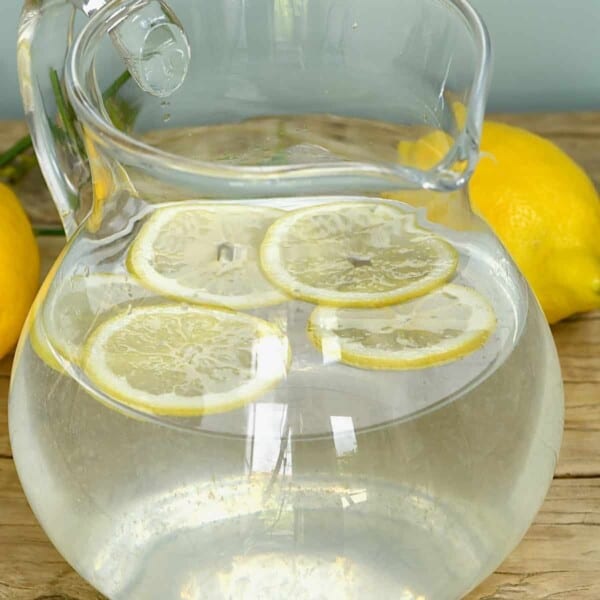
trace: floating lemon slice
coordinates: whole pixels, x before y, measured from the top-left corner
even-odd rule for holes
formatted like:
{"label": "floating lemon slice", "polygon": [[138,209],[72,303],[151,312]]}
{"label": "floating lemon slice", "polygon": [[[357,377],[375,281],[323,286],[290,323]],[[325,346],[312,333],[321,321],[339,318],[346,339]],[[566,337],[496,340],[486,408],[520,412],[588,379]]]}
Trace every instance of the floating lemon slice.
{"label": "floating lemon slice", "polygon": [[[78,275],[55,281],[32,327],[32,344],[36,340],[37,345],[41,350],[44,346],[43,341],[45,339],[66,359],[75,363],[79,363],[83,343],[94,328],[124,306],[134,304],[146,298],[156,298],[156,295],[140,285],[131,277],[125,274],[95,273],[88,276]],[[54,358],[50,366],[56,367]],[[41,316],[43,323],[39,322]]]}
{"label": "floating lemon slice", "polygon": [[340,361],[353,366],[375,369],[405,369],[431,366],[459,359],[482,346],[495,328],[496,320],[494,312],[487,300],[471,288],[453,284],[448,284],[427,295],[398,305],[374,309],[352,309],[321,307],[315,309],[310,318],[308,328],[309,337],[322,352],[326,360]]}
{"label": "floating lemon slice", "polygon": [[399,205],[375,200],[324,204],[289,213],[278,220],[270,227],[261,247],[261,265],[267,277],[289,295],[304,300],[326,305],[344,307],[372,307],[389,305],[424,294],[441,285],[455,273],[458,259],[457,251],[446,241],[417,225],[415,213],[404,211]]}
{"label": "floating lemon slice", "polygon": [[131,248],[127,267],[140,278],[146,286],[170,297],[194,303],[222,306],[234,309],[248,309],[282,303],[288,298],[269,283],[262,273],[258,263],[258,249],[268,227],[281,215],[282,211],[267,207],[196,202],[190,201],[167,206],[157,210],[143,227]]}
{"label": "floating lemon slice", "polygon": [[290,361],[288,341],[278,328],[266,321],[249,315],[211,307],[190,306],[169,303],[155,306],[142,306],[121,313],[99,326],[85,346],[83,369],[96,388],[129,406],[149,413],[182,416],[222,412],[244,405],[274,386],[285,377]]}

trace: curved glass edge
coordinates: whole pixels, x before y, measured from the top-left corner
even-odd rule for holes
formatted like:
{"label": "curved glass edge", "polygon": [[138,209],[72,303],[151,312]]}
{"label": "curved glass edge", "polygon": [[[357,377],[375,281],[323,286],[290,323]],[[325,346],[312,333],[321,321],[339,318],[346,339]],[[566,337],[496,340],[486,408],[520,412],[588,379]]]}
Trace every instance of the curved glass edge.
{"label": "curved glass edge", "polygon": [[58,156],[60,142],[53,136],[49,118],[35,72],[32,44],[41,18],[43,18],[44,5],[37,0],[26,0],[21,13],[17,41],[17,59],[20,94],[34,149],[39,162],[41,171],[56,206],[66,234],[70,236],[77,227],[74,208],[77,200],[77,191],[71,183],[66,172],[60,168],[61,161]]}
{"label": "curved glass edge", "polygon": [[[442,162],[435,167],[436,176],[440,181],[440,191],[449,191],[465,185],[470,178],[476,166],[479,154],[479,148],[493,65],[493,58],[490,35],[486,26],[480,15],[467,0],[451,0],[452,4],[459,10],[473,34],[479,59],[478,67],[475,74],[466,109],[466,119],[463,128],[454,144]],[[456,170],[456,165],[463,163],[464,169]],[[452,187],[446,188],[443,183],[447,180]]]}
{"label": "curved glass edge", "polygon": [[288,186],[297,186],[299,182],[317,178],[323,181],[324,188],[335,187],[335,181],[342,177],[378,184],[373,191],[386,191],[396,189],[425,189],[447,192],[461,188],[466,184],[476,165],[488,87],[491,62],[491,46],[488,32],[480,17],[467,0],[443,0],[457,9],[464,19],[475,41],[478,59],[468,100],[465,123],[455,142],[443,160],[434,167],[426,171],[400,165],[348,162],[333,162],[325,164],[310,163],[290,166],[233,166],[186,158],[160,150],[130,136],[117,129],[97,108],[86,82],[93,66],[95,51],[103,36],[140,7],[140,0],[112,0],[95,14],[74,42],[67,57],[65,76],[69,98],[78,116],[94,140],[118,160],[166,175],[173,174],[179,181],[200,176],[216,182],[214,192],[228,187],[246,186],[257,189],[256,193],[261,194],[265,185],[277,181],[277,194],[286,194]]}

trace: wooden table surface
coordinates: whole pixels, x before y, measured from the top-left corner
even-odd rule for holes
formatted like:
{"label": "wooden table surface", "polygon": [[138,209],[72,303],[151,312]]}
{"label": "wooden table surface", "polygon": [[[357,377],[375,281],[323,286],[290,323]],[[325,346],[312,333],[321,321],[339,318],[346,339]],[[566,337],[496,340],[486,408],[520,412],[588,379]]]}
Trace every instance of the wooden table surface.
{"label": "wooden table surface", "polygon": [[[521,543],[492,576],[468,596],[468,600],[600,600],[600,311],[568,320],[553,327],[553,333],[560,355],[566,394],[566,416],[564,440],[554,481],[548,496],[534,523]],[[37,523],[22,492],[13,464],[7,430],[7,397],[11,361],[10,357],[0,362],[0,600],[89,600],[102,598],[69,567],[53,547]],[[584,167],[600,189],[600,113],[503,115],[501,119],[533,130],[555,141]],[[47,211],[44,207],[47,197],[39,177],[34,172],[20,187],[19,191],[28,206],[34,220],[47,221]],[[61,238],[40,237],[40,244],[45,270],[50,265],[63,243]],[[0,123],[0,150],[25,131],[23,123]]]}

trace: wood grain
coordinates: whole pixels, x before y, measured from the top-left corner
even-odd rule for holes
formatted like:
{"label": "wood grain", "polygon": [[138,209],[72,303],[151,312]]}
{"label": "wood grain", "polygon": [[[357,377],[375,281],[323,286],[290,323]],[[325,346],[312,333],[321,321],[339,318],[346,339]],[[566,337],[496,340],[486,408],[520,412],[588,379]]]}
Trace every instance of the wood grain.
{"label": "wood grain", "polygon": [[[467,600],[597,600],[600,596],[600,312],[578,316],[556,325],[553,330],[565,382],[566,406],[564,439],[555,479],[545,502],[534,523],[519,546],[493,574],[468,596]],[[62,560],[37,523],[20,488],[10,452],[7,428],[7,394],[11,359],[0,360],[0,600],[98,600],[102,597],[88,585]],[[600,188],[600,113],[558,115],[545,113],[528,115],[498,115],[497,119],[531,129],[556,141],[588,171]],[[50,267],[64,241],[55,238],[39,238],[45,271]],[[6,127],[0,127],[0,146],[23,128],[22,124],[12,125],[10,136]],[[37,194],[43,193],[39,182]]]}
{"label": "wood grain", "polygon": [[[7,459],[12,457],[9,440],[8,431],[8,420],[7,403],[8,395],[9,379],[5,377],[0,377],[0,459]],[[0,507],[2,496],[0,490]]]}
{"label": "wood grain", "polygon": [[600,561],[600,479],[563,480],[559,479],[554,481],[545,502],[534,523],[521,543],[500,567],[495,574],[468,596],[468,600],[509,600],[557,598],[568,600],[600,598],[600,579],[598,572]]}
{"label": "wood grain", "polygon": [[584,320],[571,320],[554,326],[553,331],[555,341],[560,355],[564,381],[569,382],[575,381],[579,382],[586,381],[593,383],[600,383],[600,369],[598,369],[598,358],[600,354],[600,319],[588,319]]}
{"label": "wood grain", "polygon": [[0,459],[0,488],[1,492],[0,511],[0,600],[97,600],[103,598],[77,575],[64,561],[36,522],[20,487],[12,460]]}
{"label": "wood grain", "polygon": [[[16,184],[15,188],[18,195],[30,217],[34,226],[39,227],[56,227],[60,225],[60,220],[51,200],[51,197],[44,183],[43,178],[39,169],[34,168]],[[2,121],[0,129],[0,152],[6,150],[18,139],[28,134],[27,125],[22,121]]]}
{"label": "wood grain", "polygon": [[0,377],[7,377],[10,375],[10,371],[12,363],[12,356],[8,356],[1,360],[0,361]]}

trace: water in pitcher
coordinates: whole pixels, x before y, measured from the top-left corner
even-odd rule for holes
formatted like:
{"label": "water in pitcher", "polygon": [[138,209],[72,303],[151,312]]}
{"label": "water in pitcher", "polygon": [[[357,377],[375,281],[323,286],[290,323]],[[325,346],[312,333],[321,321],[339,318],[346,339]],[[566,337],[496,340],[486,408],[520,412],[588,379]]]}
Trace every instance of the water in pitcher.
{"label": "water in pitcher", "polygon": [[[554,468],[561,427],[560,372],[541,311],[499,243],[486,230],[462,232],[429,221],[425,212],[395,199],[335,197],[168,202],[121,196],[109,205],[99,228],[83,226],[72,240],[29,323],[12,383],[10,429],[18,471],[35,514],[72,565],[108,597],[118,599],[335,599],[396,598],[405,600],[457,598],[493,569],[524,532]],[[329,148],[305,139],[282,146],[278,137],[275,143],[236,145],[251,164],[264,164],[309,152],[325,161],[334,151],[348,159],[359,147]],[[169,141],[230,160],[226,147],[232,139],[248,139],[248,124],[212,136],[173,135]],[[343,277],[336,268],[340,248],[348,251]],[[377,272],[387,262],[406,267]],[[395,296],[399,283],[401,277],[406,294]],[[235,340],[220,334],[231,326]],[[207,151],[207,139],[221,141]]]}

